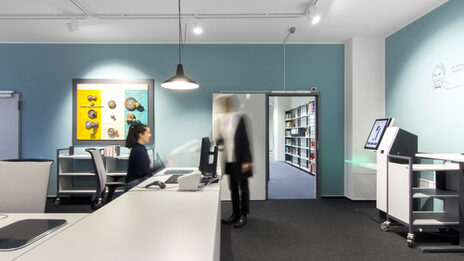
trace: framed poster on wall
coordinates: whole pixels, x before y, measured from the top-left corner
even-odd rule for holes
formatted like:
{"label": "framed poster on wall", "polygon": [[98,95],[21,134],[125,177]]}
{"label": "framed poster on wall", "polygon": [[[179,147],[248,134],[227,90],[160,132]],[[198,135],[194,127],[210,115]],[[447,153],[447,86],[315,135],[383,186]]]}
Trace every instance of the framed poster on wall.
{"label": "framed poster on wall", "polygon": [[[141,123],[148,125],[153,132],[154,128],[154,79],[73,79],[73,145],[124,145],[130,124]],[[153,144],[153,135],[149,144]]]}

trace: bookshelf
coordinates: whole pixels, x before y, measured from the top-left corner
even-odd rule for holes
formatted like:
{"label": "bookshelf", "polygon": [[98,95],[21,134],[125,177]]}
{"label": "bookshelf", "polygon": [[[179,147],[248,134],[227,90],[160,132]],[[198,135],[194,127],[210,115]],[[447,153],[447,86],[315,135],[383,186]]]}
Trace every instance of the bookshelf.
{"label": "bookshelf", "polygon": [[[71,153],[70,148],[57,149],[57,194],[54,204],[56,206],[60,205],[60,198],[66,196],[76,196],[80,195],[87,196],[93,195],[96,191],[96,177],[92,160],[90,154],[84,151],[85,148],[78,154]],[[103,157],[104,162],[107,175],[108,181],[116,181],[126,176],[129,154],[123,154],[110,157]],[[148,149],[147,150],[152,161],[155,155],[154,148]],[[123,192],[123,188],[119,188],[115,192]]]}
{"label": "bookshelf", "polygon": [[316,175],[317,171],[317,152],[316,148],[317,144],[316,135],[316,103],[313,101],[288,110],[285,113],[285,162],[304,171],[305,171],[312,175]]}

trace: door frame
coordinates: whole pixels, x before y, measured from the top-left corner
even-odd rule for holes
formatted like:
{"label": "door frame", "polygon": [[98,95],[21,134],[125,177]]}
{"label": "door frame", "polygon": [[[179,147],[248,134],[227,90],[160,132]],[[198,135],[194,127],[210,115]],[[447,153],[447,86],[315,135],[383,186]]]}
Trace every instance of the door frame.
{"label": "door frame", "polygon": [[265,192],[266,194],[265,199],[268,200],[268,185],[270,179],[269,170],[269,103],[269,97],[292,97],[297,96],[314,97],[316,102],[316,167],[316,173],[315,177],[316,181],[316,198],[317,200],[321,199],[321,172],[320,157],[321,153],[320,142],[320,104],[321,96],[320,92],[302,91],[221,91],[218,93],[227,94],[265,94],[265,113],[266,117],[265,119],[266,127],[265,142],[266,146],[265,151],[266,155],[265,160],[266,164],[265,169],[266,177]]}

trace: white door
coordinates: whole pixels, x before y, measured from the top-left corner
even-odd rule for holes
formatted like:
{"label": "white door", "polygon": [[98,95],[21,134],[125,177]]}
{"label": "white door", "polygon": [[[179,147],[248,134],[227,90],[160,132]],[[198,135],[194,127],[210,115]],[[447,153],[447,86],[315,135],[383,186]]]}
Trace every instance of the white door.
{"label": "white door", "polygon": [[15,159],[20,158],[20,94],[8,91],[0,91],[0,156],[0,160],[11,159]]}
{"label": "white door", "polygon": [[[266,200],[266,194],[266,129],[266,94],[233,94],[236,95],[240,103],[240,107],[239,112],[247,114],[250,119],[251,126],[248,126],[250,133],[248,133],[251,142],[253,162],[253,177],[249,179],[250,200]],[[230,200],[230,194],[229,189],[228,176],[224,176],[221,182],[221,200]],[[213,94],[213,137],[215,137],[215,132],[220,131],[214,127],[216,119],[219,115],[219,107],[214,103],[215,99],[219,94]],[[219,157],[218,168],[220,168],[219,173],[222,173],[223,163],[222,156],[222,152],[219,152]]]}

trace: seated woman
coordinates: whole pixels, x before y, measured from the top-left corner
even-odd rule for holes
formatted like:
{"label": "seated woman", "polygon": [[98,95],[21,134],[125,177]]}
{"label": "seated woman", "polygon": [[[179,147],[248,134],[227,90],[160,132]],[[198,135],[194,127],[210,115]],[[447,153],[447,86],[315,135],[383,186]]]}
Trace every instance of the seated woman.
{"label": "seated woman", "polygon": [[153,175],[156,170],[149,167],[151,162],[146,149],[144,145],[148,143],[151,137],[150,128],[146,125],[139,123],[130,126],[128,134],[126,140],[126,147],[130,148],[131,150],[128,163],[128,169],[126,179],[126,184],[125,191],[129,190]]}

